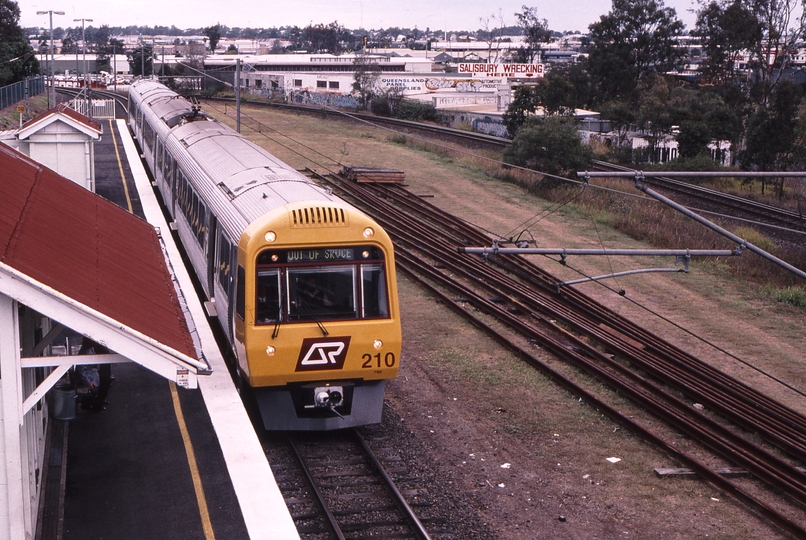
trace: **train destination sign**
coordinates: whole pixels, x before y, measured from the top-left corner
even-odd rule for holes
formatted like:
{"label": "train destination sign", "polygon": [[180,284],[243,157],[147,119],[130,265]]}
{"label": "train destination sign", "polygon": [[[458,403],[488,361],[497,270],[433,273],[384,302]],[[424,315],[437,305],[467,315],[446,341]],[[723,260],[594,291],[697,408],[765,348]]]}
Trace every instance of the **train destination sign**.
{"label": "train destination sign", "polygon": [[341,246],[322,248],[311,247],[309,248],[303,247],[287,250],[272,250],[268,249],[261,252],[257,261],[258,265],[292,264],[335,263],[351,261],[384,261],[384,255],[381,249],[376,246],[364,245],[362,246]]}
{"label": "train destination sign", "polygon": [[524,77],[533,78],[538,78],[543,77],[544,71],[544,64],[509,63],[460,63],[458,66],[458,73],[463,74],[469,74],[475,77],[515,77],[520,78]]}
{"label": "train destination sign", "polygon": [[355,260],[354,249],[348,248],[324,248],[322,249],[312,249],[290,250],[286,252],[287,259],[286,260],[287,263],[311,262],[330,262],[344,260]]}

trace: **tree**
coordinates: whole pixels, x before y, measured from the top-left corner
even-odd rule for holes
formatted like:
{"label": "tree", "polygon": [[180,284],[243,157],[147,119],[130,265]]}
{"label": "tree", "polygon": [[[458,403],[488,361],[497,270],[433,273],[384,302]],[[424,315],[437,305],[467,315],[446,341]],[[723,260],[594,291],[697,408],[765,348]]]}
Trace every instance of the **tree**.
{"label": "tree", "polygon": [[[131,74],[135,76],[143,76],[153,73],[153,47],[149,44],[142,42],[140,45],[127,53],[127,57]],[[145,72],[143,72],[143,67],[145,68]]]}
{"label": "tree", "polygon": [[[797,163],[796,156],[802,151],[795,146],[799,139],[798,134],[801,130],[802,123],[798,115],[804,92],[803,87],[787,80],[779,83],[770,96],[769,104],[759,106],[748,122],[745,147],[744,151],[740,153],[739,160],[743,168],[761,170],[786,170]],[[779,184],[779,196],[783,187]],[[762,192],[766,185],[762,182]]]}
{"label": "tree", "polygon": [[783,79],[784,73],[792,67],[793,55],[798,53],[799,43],[806,39],[806,12],[803,0],[713,0],[702,8],[698,14],[697,34],[705,40],[707,45],[705,51],[708,56],[708,68],[730,62],[730,53],[739,50],[746,50],[750,53],[749,66],[754,70],[756,81],[754,92],[757,102],[767,104],[777,86]]}
{"label": "tree", "polygon": [[327,25],[320,24],[307,26],[302,32],[302,39],[305,49],[311,52],[329,52],[333,54],[339,54],[342,49],[342,41],[346,39],[347,31],[335,21]]}
{"label": "tree", "polygon": [[[110,41],[111,30],[106,24],[96,29],[91,27],[87,32],[87,40],[90,45],[90,49],[96,53],[96,72],[104,71],[111,72],[113,69],[110,62],[110,56],[113,52],[113,45]],[[113,38],[114,46],[114,52],[123,51],[123,43],[119,40]]]}
{"label": "tree", "polygon": [[637,119],[634,108],[622,101],[615,100],[603,104],[600,109],[604,119],[609,120],[613,128],[618,134],[617,146],[622,146],[626,140],[626,138],[631,126],[635,123]]}
{"label": "tree", "polygon": [[[487,43],[487,61],[491,63],[497,63],[500,50],[500,45],[503,35],[503,31],[505,24],[501,11],[499,9],[499,14],[490,16],[485,18],[480,18],[481,29],[478,33],[480,38]],[[499,23],[498,29],[494,23]],[[493,53],[493,48],[496,51]]]}
{"label": "tree", "polygon": [[678,134],[675,137],[678,143],[678,149],[680,157],[684,159],[691,159],[708,152],[708,145],[712,139],[706,123],[699,121],[685,121],[680,126]]}
{"label": "tree", "polygon": [[660,140],[670,131],[675,119],[670,104],[672,96],[671,88],[665,78],[659,75],[655,75],[642,81],[639,91],[640,92],[638,122],[640,127],[649,133],[650,156],[654,156]]}
{"label": "tree", "polygon": [[589,167],[592,157],[592,151],[589,146],[583,144],[575,126],[567,118],[557,117],[551,117],[543,119],[531,119],[520,129],[510,145],[504,152],[504,158],[507,163],[529,168],[553,175],[562,175],[578,170],[583,170]]}
{"label": "tree", "polygon": [[524,5],[521,12],[515,14],[517,18],[527,45],[518,50],[515,55],[517,61],[527,63],[532,63],[542,50],[542,44],[550,42],[551,32],[548,27],[548,23],[546,19],[540,19],[537,15],[537,8],[533,7],[528,7]]}
{"label": "tree", "polygon": [[536,109],[539,103],[539,99],[536,86],[520,86],[515,88],[513,99],[502,116],[502,120],[510,136],[514,138],[525,123],[528,117],[536,112]]}
{"label": "tree", "polygon": [[570,105],[574,88],[570,82],[561,76],[546,77],[538,86],[541,96],[541,101],[545,116],[559,115],[562,116],[573,116],[575,109],[574,105]]}
{"label": "tree", "polygon": [[353,91],[358,94],[359,104],[365,109],[369,107],[372,97],[376,95],[378,91],[378,81],[382,72],[379,65],[372,58],[365,55],[357,55],[354,61],[354,74]]}
{"label": "tree", "polygon": [[22,80],[27,76],[39,73],[39,65],[34,52],[23,30],[19,25],[20,11],[18,4],[13,0],[0,0],[0,87]]}
{"label": "tree", "polygon": [[602,101],[617,99],[635,100],[638,81],[653,73],[666,73],[676,66],[682,54],[676,46],[684,28],[674,9],[664,7],[662,0],[613,0],[611,11],[589,26],[592,42],[589,48],[588,68],[595,83]]}
{"label": "tree", "polygon": [[703,41],[703,49],[706,59],[701,68],[704,75],[709,79],[716,82],[729,80],[733,79],[735,71],[735,59],[738,51],[751,49],[754,43],[760,41],[763,31],[759,22],[749,8],[740,0],[734,0],[725,6],[714,0],[702,8],[698,14],[696,26],[692,34]]}
{"label": "tree", "polygon": [[204,29],[204,35],[208,37],[210,51],[214,54],[221,37],[221,25],[217,23],[216,25],[211,26]]}

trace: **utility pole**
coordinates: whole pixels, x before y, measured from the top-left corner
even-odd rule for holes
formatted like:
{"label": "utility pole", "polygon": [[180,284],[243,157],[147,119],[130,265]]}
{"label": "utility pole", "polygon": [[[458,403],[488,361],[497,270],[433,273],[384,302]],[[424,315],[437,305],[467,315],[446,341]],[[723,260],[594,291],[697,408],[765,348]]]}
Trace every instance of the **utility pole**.
{"label": "utility pole", "polygon": [[241,60],[239,56],[236,60],[235,90],[236,98],[236,130],[239,134],[241,131],[241,114],[240,110],[241,102],[241,96],[240,92],[241,86],[240,82],[241,72]]}
{"label": "utility pole", "polygon": [[85,22],[93,22],[93,19],[78,18],[73,20],[76,22],[82,22],[82,34],[83,56],[83,67],[85,79],[86,79],[88,72],[86,60],[86,50],[85,27]]}
{"label": "utility pole", "polygon": [[56,104],[55,88],[54,69],[54,56],[53,33],[53,28],[52,17],[54,13],[58,15],[65,15],[65,11],[46,10],[48,11],[37,11],[37,15],[49,14],[50,24],[50,51],[51,55],[50,68],[50,73],[51,91],[48,102],[48,108],[51,108],[51,101],[54,107]]}
{"label": "utility pole", "polygon": [[82,21],[82,38],[84,83],[85,91],[85,112],[88,117],[92,118],[91,109],[92,104],[90,96],[90,83],[86,58],[85,22],[93,22],[93,19],[79,18],[81,19],[74,19],[74,22]]}

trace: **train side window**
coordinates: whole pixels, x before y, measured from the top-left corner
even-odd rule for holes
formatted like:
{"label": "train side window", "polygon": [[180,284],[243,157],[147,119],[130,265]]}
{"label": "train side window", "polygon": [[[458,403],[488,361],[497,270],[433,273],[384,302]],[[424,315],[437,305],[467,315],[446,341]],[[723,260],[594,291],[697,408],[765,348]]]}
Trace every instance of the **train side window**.
{"label": "train side window", "polygon": [[242,321],[245,319],[245,271],[243,267],[239,265],[237,272],[237,280],[236,303],[236,313]]}
{"label": "train side window", "polygon": [[155,177],[157,173],[162,173],[163,161],[163,146],[161,141],[157,138],[156,145],[156,156]]}
{"label": "train side window", "polygon": [[180,209],[187,217],[186,206],[187,182],[185,177],[181,170],[178,170],[177,173],[178,174],[177,179],[178,184],[177,187],[179,206]]}
{"label": "train side window", "polygon": [[195,235],[198,224],[198,215],[197,211],[198,207],[198,199],[196,194],[191,188],[189,191],[189,208],[188,219],[190,226],[193,231]]}
{"label": "train side window", "polygon": [[148,150],[153,154],[154,149],[154,145],[155,133],[151,125],[145,120],[143,127],[144,137],[144,143]]}
{"label": "train side window", "polygon": [[367,318],[382,317],[389,317],[389,312],[388,297],[387,293],[385,268],[383,264],[363,264],[361,267],[361,290],[363,317]]}
{"label": "train side window", "polygon": [[173,178],[175,166],[175,161],[166,150],[164,165],[164,171],[163,175],[168,186],[173,186]]}
{"label": "train side window", "polygon": [[206,225],[207,213],[207,209],[205,205],[201,199],[199,199],[198,206],[198,217],[197,236],[197,240],[199,244],[202,248],[202,250],[206,252],[206,233],[205,235],[207,229]]}
{"label": "train side window", "polygon": [[218,278],[221,285],[228,294],[230,290],[229,285],[230,285],[231,271],[230,265],[232,248],[228,240],[222,234],[218,234],[218,244]]}
{"label": "train side window", "polygon": [[258,271],[257,278],[255,314],[255,324],[267,324],[277,322],[280,318],[281,309],[280,284],[280,273],[279,269],[262,269]]}

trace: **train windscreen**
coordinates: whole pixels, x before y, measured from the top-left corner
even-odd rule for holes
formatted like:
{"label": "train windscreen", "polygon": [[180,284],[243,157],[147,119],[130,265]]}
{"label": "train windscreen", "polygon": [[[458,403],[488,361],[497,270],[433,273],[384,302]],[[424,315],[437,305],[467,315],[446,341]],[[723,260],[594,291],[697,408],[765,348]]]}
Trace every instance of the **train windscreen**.
{"label": "train windscreen", "polygon": [[373,246],[348,247],[295,250],[265,250],[258,256],[255,295],[255,325],[291,322],[324,322],[328,321],[385,318],[389,317],[389,306],[384,257],[381,249]]}

